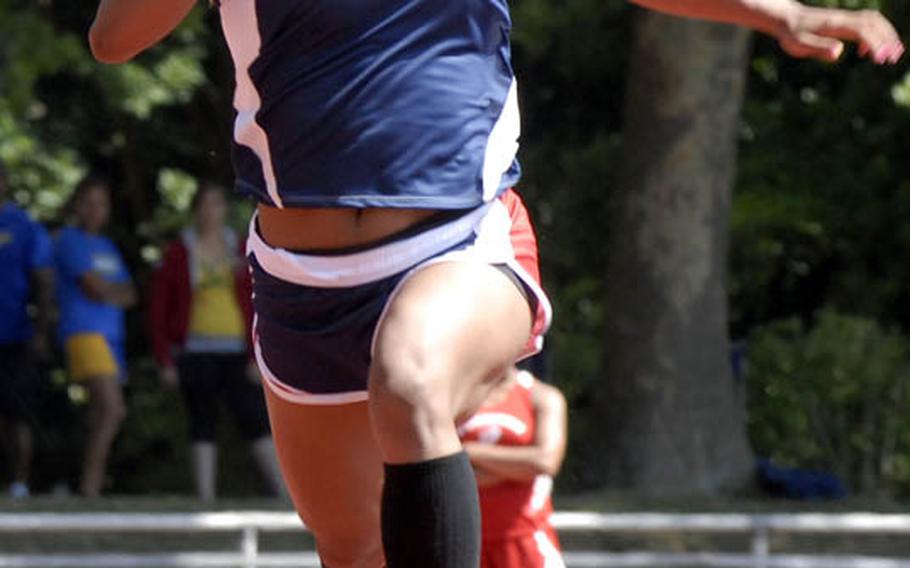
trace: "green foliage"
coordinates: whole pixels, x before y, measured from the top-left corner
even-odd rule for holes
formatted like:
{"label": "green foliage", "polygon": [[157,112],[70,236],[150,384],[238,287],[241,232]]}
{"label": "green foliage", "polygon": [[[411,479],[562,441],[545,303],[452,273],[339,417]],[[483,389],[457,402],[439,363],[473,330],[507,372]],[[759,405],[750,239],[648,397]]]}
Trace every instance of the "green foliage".
{"label": "green foliage", "polygon": [[[9,162],[16,199],[43,218],[51,218],[78,178],[91,167],[113,177],[116,185],[123,177],[153,188],[157,171],[145,172],[146,163],[161,161],[155,150],[185,136],[171,127],[163,129],[171,135],[162,137],[154,126],[164,110],[190,103],[208,79],[203,67],[207,52],[208,25],[202,9],[195,10],[168,44],[127,65],[101,66],[90,55],[85,37],[87,20],[98,3],[84,0],[72,3],[23,3],[0,6],[0,85],[0,157]],[[131,201],[115,194],[115,201],[128,202],[133,214],[141,217],[146,209],[140,207],[135,195]],[[164,156],[164,162],[175,160],[173,156]]]}
{"label": "green foliage", "polygon": [[[910,211],[909,163],[906,158],[910,116],[906,62],[895,68],[875,67],[849,53],[838,66],[785,59],[772,40],[759,39],[753,61],[750,93],[743,116],[741,166],[734,206],[731,266],[732,328],[735,335],[744,336],[751,327],[774,319],[794,315],[806,316],[825,304],[910,328],[909,266],[899,259],[910,244],[910,230],[905,222]],[[903,2],[880,2],[900,27],[910,25],[910,5]],[[876,7],[874,2],[821,2],[850,7]]]}
{"label": "green foliage", "polygon": [[756,451],[781,463],[798,466],[827,468],[839,472],[856,490],[877,495],[909,494],[910,488],[910,412],[910,351],[906,338],[897,332],[885,330],[873,320],[824,310],[810,329],[796,319],[781,320],[756,329],[750,341],[749,402],[749,430]]}
{"label": "green foliage", "polygon": [[123,110],[141,120],[148,120],[157,107],[188,102],[194,91],[205,79],[194,53],[175,52],[170,53],[163,59],[150,67],[134,63],[114,67],[109,80],[109,88],[113,91]]}
{"label": "green foliage", "polygon": [[0,20],[0,51],[3,55],[3,98],[7,100],[17,113],[26,112],[30,107],[34,110],[33,90],[37,81],[43,76],[55,73],[70,66],[82,64],[86,61],[85,49],[73,35],[59,35],[45,15],[36,10],[8,10],[3,10]]}
{"label": "green foliage", "polygon": [[20,203],[32,210],[40,219],[52,219],[62,205],[74,185],[84,173],[84,169],[76,152],[69,148],[43,142],[35,135],[28,122],[18,120],[10,102],[0,97],[0,157],[8,168],[13,197]]}
{"label": "green foliage", "polygon": [[190,221],[189,209],[193,195],[197,191],[198,183],[194,177],[183,171],[173,168],[165,168],[159,171],[157,187],[159,199],[159,203],[154,212],[153,216],[139,226],[138,231],[141,236],[150,243],[143,251],[143,259],[151,263],[156,262],[160,257],[159,249],[156,245],[175,234]]}

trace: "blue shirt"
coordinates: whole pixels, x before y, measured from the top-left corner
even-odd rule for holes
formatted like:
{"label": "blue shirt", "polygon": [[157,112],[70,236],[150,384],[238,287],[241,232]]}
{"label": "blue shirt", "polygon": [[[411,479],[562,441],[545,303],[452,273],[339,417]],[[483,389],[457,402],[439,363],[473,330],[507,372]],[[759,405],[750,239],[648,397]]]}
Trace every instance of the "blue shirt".
{"label": "blue shirt", "polygon": [[519,129],[517,94],[510,58],[510,17],[507,0],[221,0],[221,22],[236,68],[234,159],[238,189],[270,205],[296,207],[377,207],[454,209],[476,207],[518,182],[519,168],[515,159]]}
{"label": "blue shirt", "polygon": [[129,281],[129,275],[119,252],[111,240],[103,236],[89,234],[75,227],[67,227],[62,229],[56,240],[57,291],[60,316],[59,327],[60,339],[65,341],[69,336],[78,333],[100,333],[113,342],[123,341],[125,335],[124,320],[124,310],[114,305],[96,301],[88,297],[82,289],[81,278],[89,272],[95,272],[108,282],[124,283]]}
{"label": "blue shirt", "polygon": [[53,261],[51,244],[48,235],[41,225],[32,221],[22,209],[10,203],[0,204],[0,343],[27,342],[33,334],[27,311],[27,307],[31,292],[32,273],[38,269],[51,267]]}

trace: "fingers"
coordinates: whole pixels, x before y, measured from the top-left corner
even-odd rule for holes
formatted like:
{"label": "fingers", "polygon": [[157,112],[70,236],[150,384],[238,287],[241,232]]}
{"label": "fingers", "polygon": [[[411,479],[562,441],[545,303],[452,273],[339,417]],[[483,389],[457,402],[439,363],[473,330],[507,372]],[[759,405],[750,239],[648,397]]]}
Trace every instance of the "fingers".
{"label": "fingers", "polygon": [[781,45],[786,52],[792,56],[802,58],[812,58],[829,62],[833,62],[839,59],[844,50],[844,44],[839,40],[833,38],[804,33],[797,36],[788,41],[781,41]]}
{"label": "fingers", "polygon": [[853,42],[857,44],[861,56],[868,57],[877,64],[894,63],[903,55],[904,47],[897,32],[891,23],[879,12],[870,10],[854,11],[809,8],[805,12],[801,30],[815,37],[821,37]]}

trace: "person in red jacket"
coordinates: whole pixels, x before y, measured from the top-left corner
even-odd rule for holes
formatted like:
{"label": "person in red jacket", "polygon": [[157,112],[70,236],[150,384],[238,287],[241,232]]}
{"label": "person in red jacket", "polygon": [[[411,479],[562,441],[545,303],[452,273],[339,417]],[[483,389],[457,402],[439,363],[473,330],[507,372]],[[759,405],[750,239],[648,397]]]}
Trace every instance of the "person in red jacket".
{"label": "person in red jacket", "polygon": [[196,486],[199,499],[213,501],[216,493],[216,413],[212,407],[218,397],[225,398],[241,431],[251,441],[253,453],[263,474],[277,495],[284,495],[284,488],[277,465],[259,373],[251,357],[250,336],[252,317],[250,278],[241,240],[225,224],[227,205],[225,190],[216,184],[206,183],[201,185],[192,202],[193,224],[168,246],[161,265],[153,277],[150,310],[151,338],[161,381],[167,386],[180,388],[189,417]]}
{"label": "person in red jacket", "polygon": [[550,522],[553,510],[550,496],[554,477],[561,467],[565,454],[567,435],[567,406],[564,396],[557,388],[539,381],[529,372],[512,367],[507,373],[506,380],[489,394],[478,411],[459,426],[458,433],[474,467],[479,489],[482,533],[481,568],[565,568],[557,535]]}

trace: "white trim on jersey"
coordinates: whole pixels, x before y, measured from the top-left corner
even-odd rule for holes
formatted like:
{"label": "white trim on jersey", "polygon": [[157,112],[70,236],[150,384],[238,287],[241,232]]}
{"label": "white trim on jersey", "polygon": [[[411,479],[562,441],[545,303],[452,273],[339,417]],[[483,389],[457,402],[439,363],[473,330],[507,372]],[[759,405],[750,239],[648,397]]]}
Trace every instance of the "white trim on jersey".
{"label": "white trim on jersey", "polygon": [[536,531],[534,534],[534,539],[537,545],[539,551],[544,560],[544,568],[567,568],[560,552],[545,531]]}
{"label": "white trim on jersey", "polygon": [[482,412],[472,416],[472,417],[460,425],[457,430],[460,437],[483,428],[496,427],[506,430],[520,436],[525,434],[528,430],[528,426],[525,422],[514,416],[506,413],[496,412]]}
{"label": "white trim on jersey", "polygon": [[518,385],[527,390],[531,390],[533,387],[536,380],[533,374],[528,371],[524,370],[518,370],[516,377],[516,381]]}
{"label": "white trim on jersey", "polygon": [[528,504],[529,509],[532,514],[538,513],[545,507],[552,495],[552,491],[554,483],[551,475],[537,475],[534,481],[531,497]]}
{"label": "white trim on jersey", "polygon": [[509,171],[516,156],[519,146],[520,128],[520,115],[517,91],[517,81],[513,78],[502,112],[491,130],[486,147],[482,174],[483,192],[483,202],[491,201],[498,193],[502,182],[502,176]]}
{"label": "white trim on jersey", "polygon": [[263,177],[269,195],[276,207],[283,207],[283,203],[279,194],[268,137],[264,129],[256,122],[256,117],[261,107],[261,97],[249,75],[250,67],[259,55],[262,41],[260,36],[256,2],[252,0],[224,0],[221,5],[220,14],[225,36],[235,64],[235,86],[234,105],[237,112],[234,128],[234,138],[236,142],[251,149],[261,161]]}

